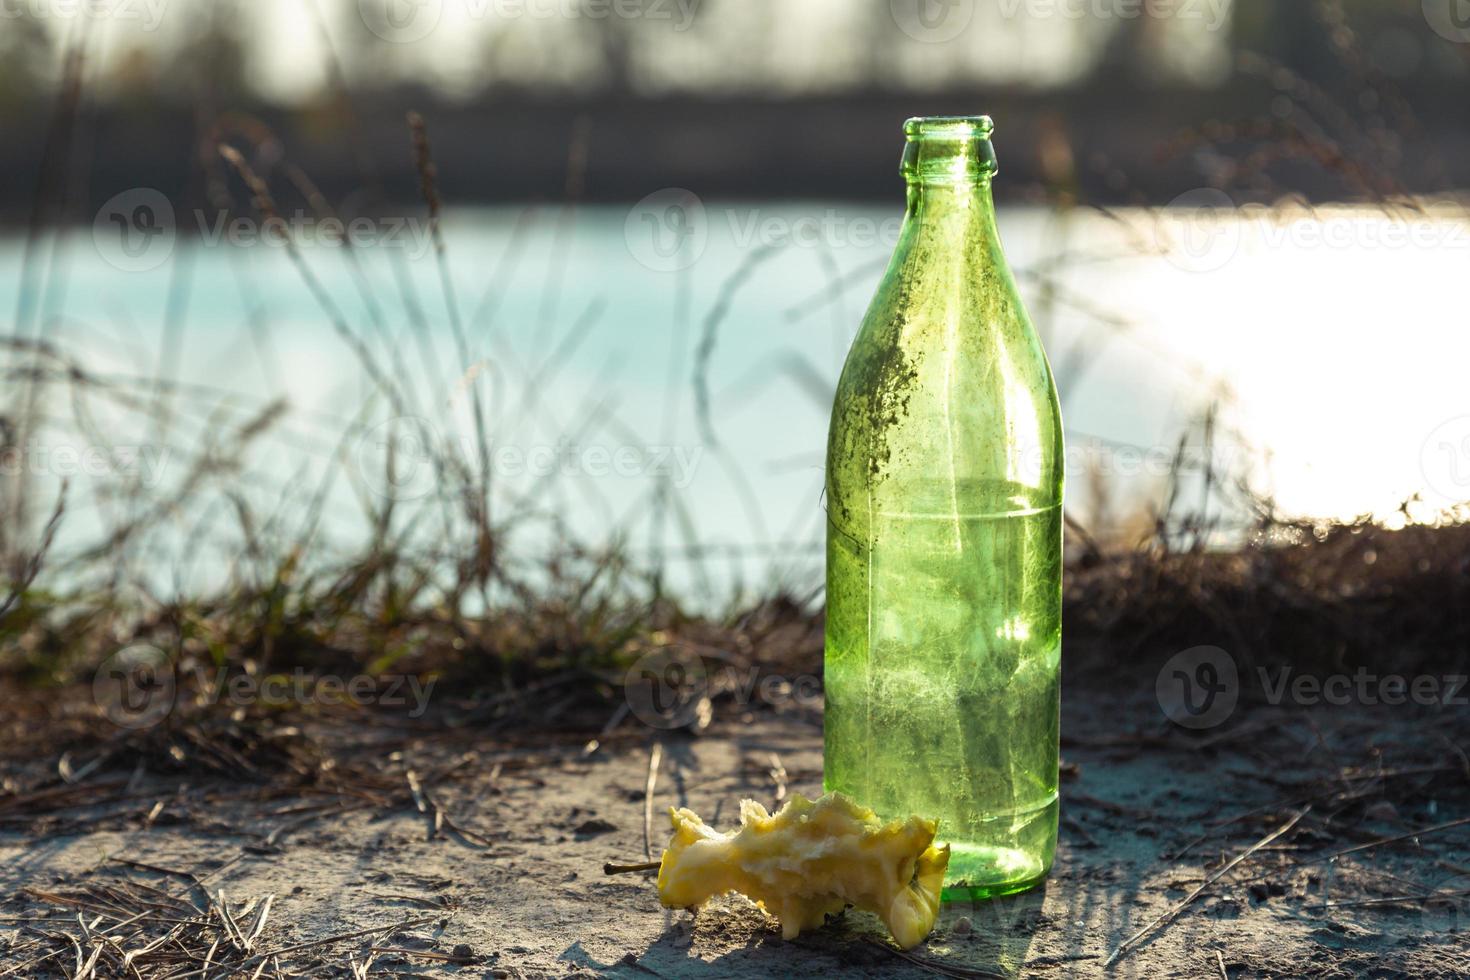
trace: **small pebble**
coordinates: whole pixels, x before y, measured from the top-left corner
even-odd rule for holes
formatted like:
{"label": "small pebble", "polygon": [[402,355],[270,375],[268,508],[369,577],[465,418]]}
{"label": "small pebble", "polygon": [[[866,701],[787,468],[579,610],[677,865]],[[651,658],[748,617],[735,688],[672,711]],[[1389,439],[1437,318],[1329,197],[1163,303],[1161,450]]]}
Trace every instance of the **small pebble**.
{"label": "small pebble", "polygon": [[451,954],[455,959],[463,961],[469,961],[474,959],[474,952],[471,946],[467,944],[458,944],[453,949]]}
{"label": "small pebble", "polygon": [[973,929],[973,925],[972,920],[968,917],[962,917],[955,922],[952,930],[952,934],[960,936],[969,935]]}

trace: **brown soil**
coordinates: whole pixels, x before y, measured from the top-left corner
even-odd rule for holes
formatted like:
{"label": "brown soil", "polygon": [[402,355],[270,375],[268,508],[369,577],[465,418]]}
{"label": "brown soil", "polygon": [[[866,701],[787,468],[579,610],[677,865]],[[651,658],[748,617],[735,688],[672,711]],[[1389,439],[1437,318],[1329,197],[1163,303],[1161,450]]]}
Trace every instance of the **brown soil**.
{"label": "brown soil", "polygon": [[[1226,724],[1201,736],[1169,727],[1148,688],[1100,696],[1098,684],[1070,677],[1064,717],[1063,827],[1056,871],[1043,889],[1000,901],[947,906],[932,937],[906,958],[890,947],[876,918],[855,911],[793,942],[783,942],[770,919],[738,896],[718,900],[698,915],[661,909],[648,874],[606,877],[602,864],[657,859],[670,805],[689,805],[717,826],[730,826],[742,796],[773,805],[781,793],[820,793],[820,718],[815,713],[758,713],[719,722],[699,736],[626,727],[590,752],[584,738],[324,723],[313,738],[330,745],[352,777],[332,796],[280,778],[224,779],[188,765],[106,763],[88,771],[83,749],[56,756],[7,765],[0,814],[0,976],[71,976],[91,962],[98,976],[124,975],[121,956],[173,931],[174,940],[135,958],[142,975],[353,976],[353,969],[430,976],[1026,976],[1249,977],[1464,976],[1470,973],[1470,893],[1470,836],[1470,825],[1448,825],[1470,813],[1470,768],[1463,753],[1464,709],[1242,707]],[[1173,909],[1110,969],[1104,964],[1126,938]],[[1230,861],[1289,825],[1288,829],[1215,879]],[[653,746],[660,754],[651,801],[645,795]],[[261,769],[269,754],[258,744],[250,751]]]}

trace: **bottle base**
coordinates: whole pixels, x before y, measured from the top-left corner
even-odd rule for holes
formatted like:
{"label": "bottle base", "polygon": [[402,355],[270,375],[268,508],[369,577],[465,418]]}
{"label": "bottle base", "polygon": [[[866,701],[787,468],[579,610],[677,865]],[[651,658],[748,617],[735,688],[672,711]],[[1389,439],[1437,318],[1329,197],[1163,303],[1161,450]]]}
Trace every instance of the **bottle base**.
{"label": "bottle base", "polygon": [[995,898],[1027,891],[1042,883],[1049,873],[1049,862],[1044,862],[1039,855],[1014,849],[952,843],[950,863],[940,899],[946,903],[959,901],[964,902]]}

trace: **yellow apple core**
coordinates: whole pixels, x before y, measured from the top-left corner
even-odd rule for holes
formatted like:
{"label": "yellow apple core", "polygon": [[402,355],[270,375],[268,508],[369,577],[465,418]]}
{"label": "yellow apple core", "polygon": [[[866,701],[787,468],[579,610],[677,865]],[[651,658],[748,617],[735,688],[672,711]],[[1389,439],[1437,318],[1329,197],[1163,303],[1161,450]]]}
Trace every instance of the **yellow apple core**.
{"label": "yellow apple core", "polygon": [[841,794],[831,793],[814,802],[796,795],[773,816],[760,804],[747,799],[740,804],[741,828],[728,834],[717,833],[688,808],[670,810],[674,836],[662,856],[657,883],[661,902],[665,907],[698,909],[714,896],[739,891],[779,919],[784,938],[791,939],[851,905],[877,914],[902,949],[913,948],[929,934],[937,918],[943,879],[950,857],[949,845],[934,846],[937,822],[916,816],[884,823],[874,812]]}

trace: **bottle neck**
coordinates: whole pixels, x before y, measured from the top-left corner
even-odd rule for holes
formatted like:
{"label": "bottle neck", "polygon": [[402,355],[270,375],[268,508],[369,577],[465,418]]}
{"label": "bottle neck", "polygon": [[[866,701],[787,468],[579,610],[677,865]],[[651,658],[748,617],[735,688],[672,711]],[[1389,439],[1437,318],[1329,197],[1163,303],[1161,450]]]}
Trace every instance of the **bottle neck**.
{"label": "bottle neck", "polygon": [[937,184],[909,183],[907,187],[906,223],[922,223],[932,231],[964,234],[985,231],[994,227],[995,215],[990,182],[988,178],[971,183]]}
{"label": "bottle neck", "polygon": [[930,117],[911,119],[905,124],[906,143],[901,170],[907,186],[907,224],[909,230],[926,238],[941,235],[959,240],[994,239],[995,223],[990,181],[999,168],[990,138],[993,126],[988,117],[972,117]]}

